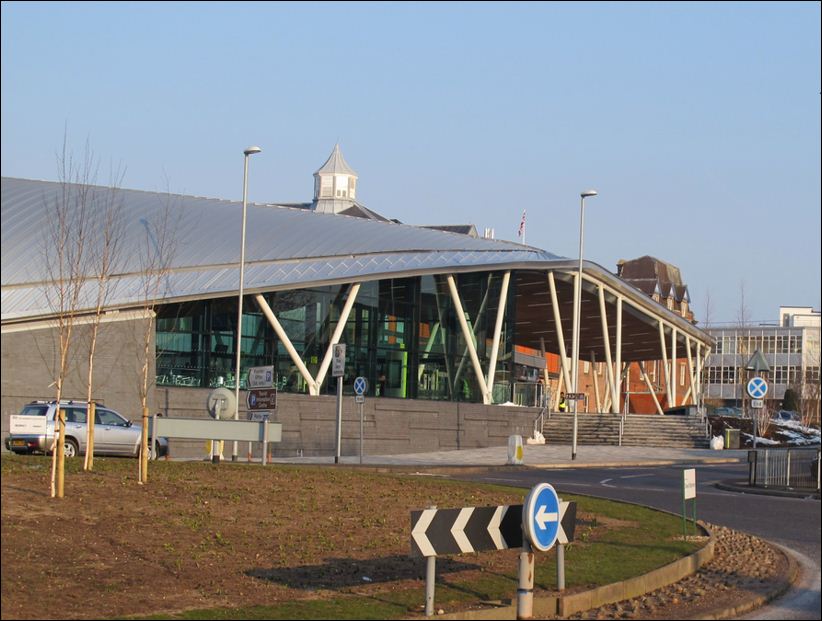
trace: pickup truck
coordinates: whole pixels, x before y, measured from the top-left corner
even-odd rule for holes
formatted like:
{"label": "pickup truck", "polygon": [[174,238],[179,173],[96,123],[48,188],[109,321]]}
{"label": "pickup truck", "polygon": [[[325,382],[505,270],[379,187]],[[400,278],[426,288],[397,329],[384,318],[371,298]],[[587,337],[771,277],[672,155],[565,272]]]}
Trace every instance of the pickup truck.
{"label": "pickup truck", "polygon": [[[21,454],[50,452],[54,438],[57,401],[33,401],[23,407],[20,414],[10,416],[10,432],[5,442],[6,449]],[[143,429],[112,409],[97,404],[95,411],[94,455],[111,455],[138,456]],[[59,406],[65,413],[65,456],[69,458],[84,454],[86,449],[88,405],[84,402],[74,401],[61,401]],[[158,437],[151,445],[152,457],[163,456],[168,453],[168,438]]]}

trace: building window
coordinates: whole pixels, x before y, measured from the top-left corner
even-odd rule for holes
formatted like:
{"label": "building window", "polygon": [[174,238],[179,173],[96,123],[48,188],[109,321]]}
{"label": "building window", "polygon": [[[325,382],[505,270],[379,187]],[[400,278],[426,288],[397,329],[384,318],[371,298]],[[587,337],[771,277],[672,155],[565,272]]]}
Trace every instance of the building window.
{"label": "building window", "polygon": [[790,353],[802,353],[802,342],[801,335],[789,335],[789,347]]}
{"label": "building window", "polygon": [[680,363],[680,375],[679,384],[682,386],[686,385],[685,384],[685,377],[686,365],[682,363]]}
{"label": "building window", "polygon": [[820,382],[820,366],[810,366],[806,368],[806,373],[805,377],[807,382]]}
{"label": "building window", "polygon": [[723,367],[721,375],[721,383],[726,384],[736,384],[736,367]]}

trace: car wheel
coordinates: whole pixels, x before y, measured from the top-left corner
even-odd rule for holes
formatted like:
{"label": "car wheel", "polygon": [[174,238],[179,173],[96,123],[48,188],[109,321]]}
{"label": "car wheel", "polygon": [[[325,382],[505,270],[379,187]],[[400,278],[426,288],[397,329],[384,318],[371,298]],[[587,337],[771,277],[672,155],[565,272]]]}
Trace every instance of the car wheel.
{"label": "car wheel", "polygon": [[67,458],[73,458],[79,455],[79,447],[77,441],[70,438],[65,440],[64,449],[64,456]]}

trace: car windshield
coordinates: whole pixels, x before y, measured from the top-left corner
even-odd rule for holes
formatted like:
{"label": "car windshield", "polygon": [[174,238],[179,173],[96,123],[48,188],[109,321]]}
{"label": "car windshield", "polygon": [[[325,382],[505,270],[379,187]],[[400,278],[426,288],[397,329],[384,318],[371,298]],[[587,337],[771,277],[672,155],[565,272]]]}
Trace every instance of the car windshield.
{"label": "car windshield", "polygon": [[20,415],[25,416],[46,416],[48,409],[48,405],[42,404],[44,405],[26,405],[20,413]]}

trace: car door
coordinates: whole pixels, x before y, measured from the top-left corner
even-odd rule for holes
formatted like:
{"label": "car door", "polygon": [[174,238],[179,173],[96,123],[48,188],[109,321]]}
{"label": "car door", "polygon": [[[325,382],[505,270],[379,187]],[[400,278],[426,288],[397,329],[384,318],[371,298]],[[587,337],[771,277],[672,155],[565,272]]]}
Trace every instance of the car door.
{"label": "car door", "polygon": [[95,453],[99,447],[99,452],[114,455],[134,455],[140,436],[140,429],[134,427],[123,417],[114,411],[104,408],[97,408],[95,422]]}
{"label": "car door", "polygon": [[78,448],[78,454],[82,455],[85,450],[87,431],[87,410],[83,407],[69,406],[61,408],[65,411],[66,437],[76,438]]}

